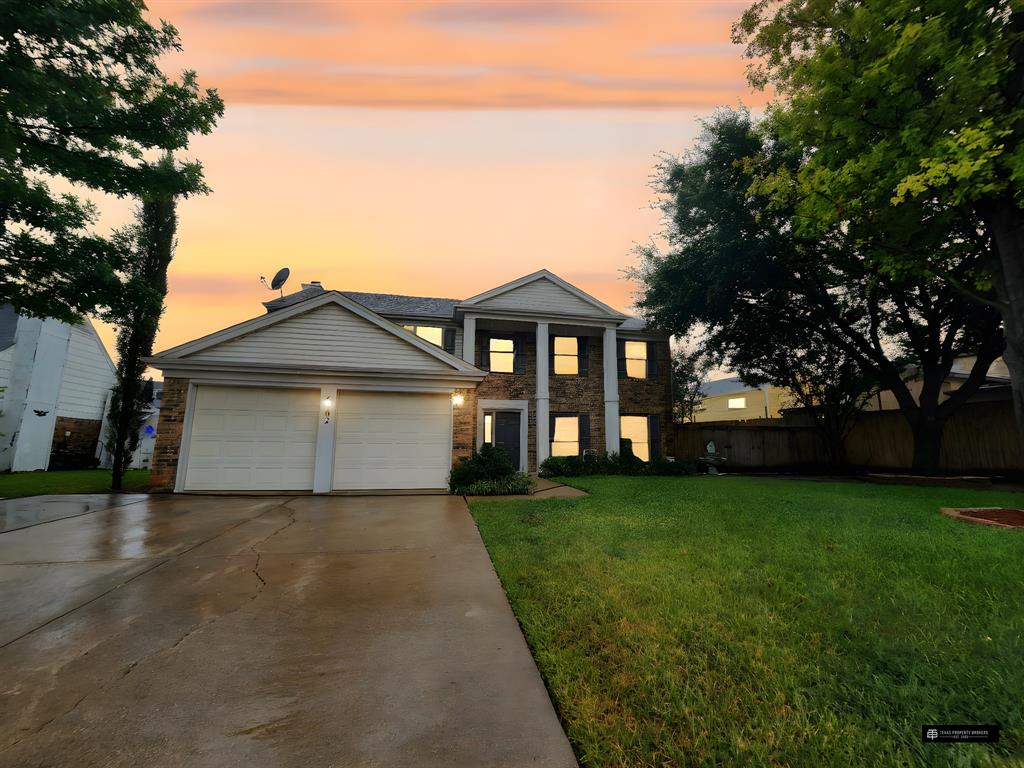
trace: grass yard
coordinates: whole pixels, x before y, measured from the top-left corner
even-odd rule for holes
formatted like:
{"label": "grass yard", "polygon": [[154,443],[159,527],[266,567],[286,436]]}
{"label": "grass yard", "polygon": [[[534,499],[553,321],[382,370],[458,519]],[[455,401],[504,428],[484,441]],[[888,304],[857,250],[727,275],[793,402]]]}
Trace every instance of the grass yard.
{"label": "grass yard", "polygon": [[[93,493],[102,493],[110,490],[111,474],[109,470],[80,470],[76,471],[33,472],[0,474],[0,498],[12,498],[48,494]],[[150,470],[130,470],[124,476],[123,483],[125,492],[143,491],[149,486]]]}
{"label": "grass yard", "polygon": [[[938,506],[1023,505],[1024,495],[1008,492],[733,477],[581,478],[577,484],[593,493],[586,499],[475,502],[471,510],[583,766],[1024,766],[1024,531],[974,525],[940,516]],[[923,723],[1001,723],[1003,734],[997,745],[923,745],[920,736]]]}

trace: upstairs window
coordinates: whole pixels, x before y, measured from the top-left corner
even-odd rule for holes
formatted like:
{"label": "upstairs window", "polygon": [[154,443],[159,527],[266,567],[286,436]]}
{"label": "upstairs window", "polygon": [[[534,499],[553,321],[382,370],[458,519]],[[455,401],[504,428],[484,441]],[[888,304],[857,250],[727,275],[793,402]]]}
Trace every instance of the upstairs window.
{"label": "upstairs window", "polygon": [[733,410],[738,410],[746,408],[746,397],[737,397],[733,398],[728,398],[727,405],[728,409]]}
{"label": "upstairs window", "polygon": [[578,375],[580,371],[580,358],[579,354],[580,348],[579,339],[575,337],[566,337],[556,336],[553,340],[553,373],[557,375]]}
{"label": "upstairs window", "polygon": [[496,338],[492,337],[489,341],[489,352],[490,364],[489,368],[491,372],[504,373],[513,373],[515,368],[515,345],[513,339],[509,338]]}
{"label": "upstairs window", "polygon": [[439,347],[443,347],[444,335],[443,328],[438,326],[412,325],[405,325],[404,328],[411,333]]}
{"label": "upstairs window", "polygon": [[628,378],[632,378],[643,379],[647,378],[647,356],[648,346],[645,341],[630,341],[626,340],[624,344],[625,360],[625,373]]}

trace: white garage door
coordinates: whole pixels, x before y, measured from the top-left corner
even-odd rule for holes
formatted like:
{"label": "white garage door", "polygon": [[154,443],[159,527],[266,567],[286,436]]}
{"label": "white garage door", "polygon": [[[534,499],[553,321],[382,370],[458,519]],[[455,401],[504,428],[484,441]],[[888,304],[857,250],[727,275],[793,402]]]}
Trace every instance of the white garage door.
{"label": "white garage door", "polygon": [[339,490],[402,489],[446,488],[451,462],[452,415],[450,395],[442,394],[341,392],[338,400],[333,488]]}
{"label": "white garage door", "polygon": [[312,490],[315,444],[319,412],[319,390],[302,390],[248,387],[224,387],[201,385],[196,389],[184,490]]}

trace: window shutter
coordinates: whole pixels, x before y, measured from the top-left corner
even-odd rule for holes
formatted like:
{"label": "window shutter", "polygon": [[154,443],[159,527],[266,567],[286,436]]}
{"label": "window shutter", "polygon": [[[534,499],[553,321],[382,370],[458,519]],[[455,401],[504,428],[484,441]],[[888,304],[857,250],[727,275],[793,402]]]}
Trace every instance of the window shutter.
{"label": "window shutter", "polygon": [[549,376],[554,375],[555,365],[555,355],[554,348],[555,336],[549,334],[548,341],[548,368]]}
{"label": "window shutter", "polygon": [[626,378],[626,373],[625,344],[625,340],[619,339],[617,341],[617,356],[618,378],[622,379]]}
{"label": "window shutter", "polygon": [[443,349],[450,354],[455,354],[455,338],[456,332],[454,328],[443,328]]}
{"label": "window shutter", "polygon": [[646,366],[648,379],[655,379],[658,375],[658,368],[659,364],[658,357],[658,343],[650,341],[646,344],[647,360]]}
{"label": "window shutter", "polygon": [[588,372],[589,344],[589,337],[578,337],[579,373],[582,376],[586,376]]}
{"label": "window shutter", "polygon": [[518,333],[513,336],[513,350],[514,354],[513,361],[513,372],[517,374],[525,373],[526,361],[526,344],[527,334]]}
{"label": "window shutter", "polygon": [[590,419],[589,414],[582,414],[578,416],[579,424],[579,447],[581,456],[584,451],[590,448]]}
{"label": "window shutter", "polygon": [[657,414],[648,415],[648,433],[650,456],[652,460],[661,458],[661,439],[660,416]]}
{"label": "window shutter", "polygon": [[549,456],[550,454],[554,439],[555,431],[555,423],[556,413],[549,413],[549,421],[548,442]]}
{"label": "window shutter", "polygon": [[489,344],[490,338],[488,332],[477,332],[475,340],[476,360],[477,367],[485,371],[490,371],[490,359]]}

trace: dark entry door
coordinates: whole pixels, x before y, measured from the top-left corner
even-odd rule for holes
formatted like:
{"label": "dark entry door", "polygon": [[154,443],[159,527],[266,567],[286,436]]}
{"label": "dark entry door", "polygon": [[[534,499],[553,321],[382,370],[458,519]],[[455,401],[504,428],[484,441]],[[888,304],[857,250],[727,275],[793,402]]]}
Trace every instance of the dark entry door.
{"label": "dark entry door", "polygon": [[517,410],[507,412],[496,412],[494,418],[494,444],[504,449],[516,467],[521,471],[520,460],[520,441],[521,413]]}

